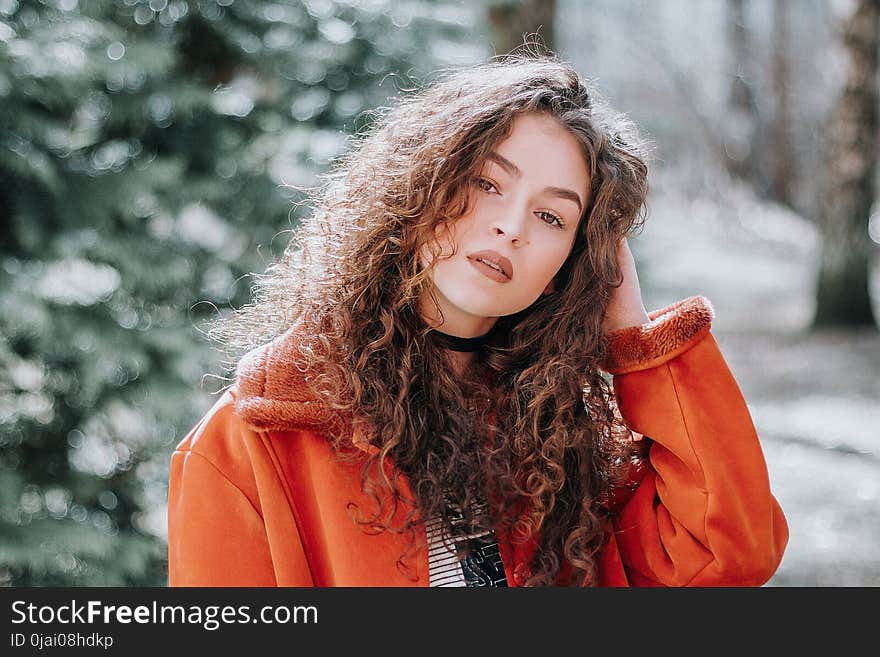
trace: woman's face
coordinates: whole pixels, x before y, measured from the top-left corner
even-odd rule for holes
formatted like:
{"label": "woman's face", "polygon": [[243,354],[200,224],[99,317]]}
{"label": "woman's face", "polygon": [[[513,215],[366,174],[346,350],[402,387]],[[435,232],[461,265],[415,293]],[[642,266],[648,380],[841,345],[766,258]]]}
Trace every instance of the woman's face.
{"label": "woman's face", "polygon": [[[448,224],[448,231],[438,226],[434,246],[443,248],[430,275],[445,321],[443,325],[428,294],[419,301],[422,315],[430,325],[452,335],[471,337],[486,334],[499,317],[514,314],[530,306],[544,293],[552,291],[552,280],[564,263],[573,246],[580,217],[588,202],[589,184],[587,164],[578,140],[549,115],[528,113],[515,118],[508,137],[498,143],[472,185],[473,201],[467,214]],[[486,259],[507,258],[501,264],[507,275],[501,275],[477,260],[479,252],[494,251],[485,255]],[[430,248],[426,245],[421,250],[421,264],[426,269],[430,264]]]}

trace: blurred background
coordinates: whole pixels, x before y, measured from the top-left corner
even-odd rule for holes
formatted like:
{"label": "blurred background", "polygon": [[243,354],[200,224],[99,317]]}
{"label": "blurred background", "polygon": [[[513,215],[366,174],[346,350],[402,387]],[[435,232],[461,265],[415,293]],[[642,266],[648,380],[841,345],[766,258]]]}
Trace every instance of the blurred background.
{"label": "blurred background", "polygon": [[370,120],[370,111],[447,67],[477,62],[510,51],[532,32],[596,84],[615,108],[633,118],[653,144],[647,224],[632,242],[647,307],[653,310],[688,295],[705,294],[717,310],[713,331],[743,391],[767,456],[772,486],[788,518],[792,535],[784,560],[769,586],[876,586],[880,584],[880,367],[877,174],[879,1],[813,0],[400,0],[0,0],[0,586],[165,586],[167,472],[171,450],[215,400],[221,355],[205,337],[205,322],[248,301],[252,277],[281,252],[298,218],[296,186],[308,185]]}

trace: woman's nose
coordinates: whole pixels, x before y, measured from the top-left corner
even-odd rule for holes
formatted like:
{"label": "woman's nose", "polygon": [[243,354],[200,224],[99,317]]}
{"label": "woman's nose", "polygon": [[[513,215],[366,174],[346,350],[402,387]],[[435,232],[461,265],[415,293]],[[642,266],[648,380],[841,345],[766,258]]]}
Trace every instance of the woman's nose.
{"label": "woman's nose", "polygon": [[495,220],[495,228],[501,233],[511,240],[517,240],[522,241],[527,224],[528,217],[528,213],[526,209],[521,207],[515,208],[510,207],[503,214]]}

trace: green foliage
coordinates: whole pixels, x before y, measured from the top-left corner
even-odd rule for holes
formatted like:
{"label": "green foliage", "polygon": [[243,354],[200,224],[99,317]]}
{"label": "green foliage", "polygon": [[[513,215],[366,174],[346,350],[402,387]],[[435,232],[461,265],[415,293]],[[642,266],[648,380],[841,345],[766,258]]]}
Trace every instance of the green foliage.
{"label": "green foliage", "polygon": [[467,44],[468,31],[479,17],[463,3],[358,1],[267,2],[255,0],[0,0],[0,267],[0,585],[165,585],[164,524],[169,452],[213,400],[201,386],[203,372],[216,370],[216,355],[196,327],[217,309],[247,301],[247,274],[265,267],[259,246],[284,247],[272,238],[297,218],[291,211],[297,191],[347,145],[343,135],[366,126],[370,109],[384,103],[402,82],[407,85],[454,61],[481,59],[485,53]]}

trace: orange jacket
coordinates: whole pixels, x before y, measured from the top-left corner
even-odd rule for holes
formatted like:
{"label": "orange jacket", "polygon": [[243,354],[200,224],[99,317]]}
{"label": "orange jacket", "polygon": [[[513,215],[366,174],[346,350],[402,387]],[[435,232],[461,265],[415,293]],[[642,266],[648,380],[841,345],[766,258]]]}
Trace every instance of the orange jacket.
{"label": "orange jacket", "polygon": [[[417,560],[417,581],[411,581],[395,565],[410,540],[405,534],[363,532],[346,513],[349,501],[369,510],[374,506],[359,488],[359,466],[339,463],[321,432],[337,419],[321,404],[307,397],[300,373],[292,363],[295,336],[290,332],[243,358],[235,383],[180,443],[171,458],[168,507],[169,585],[178,586],[428,586],[428,565],[423,528]],[[709,329],[715,312],[707,298],[696,295],[649,314],[650,323],[617,331],[610,336],[611,355],[602,368],[611,373],[619,412],[631,430],[654,440],[638,487],[610,517],[610,537],[599,561],[600,586],[754,586],[764,584],[777,569],[789,536],[783,512],[770,491],[767,469],[756,432],[742,395]],[[529,563],[535,544],[518,544],[498,535],[499,547],[510,587],[521,583],[521,565]],[[408,509],[399,506],[393,522],[400,523]],[[408,499],[413,497],[405,479],[400,487]],[[362,450],[375,449],[351,437]]]}

